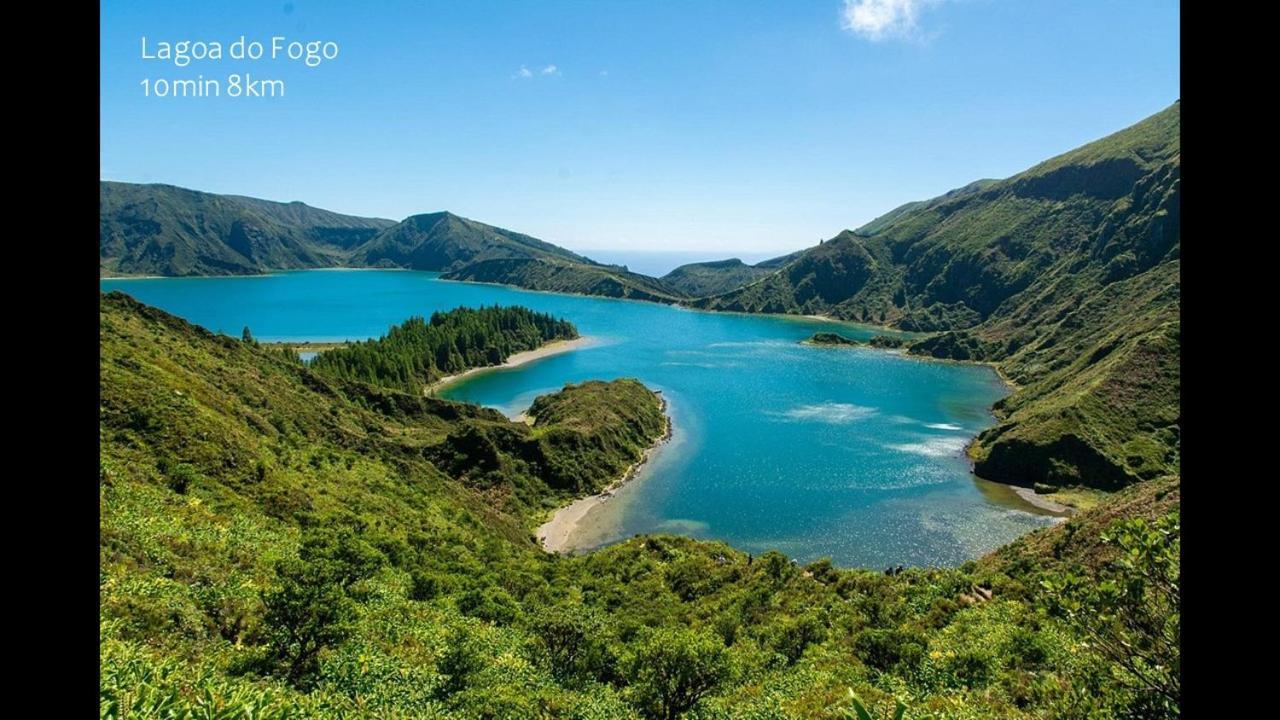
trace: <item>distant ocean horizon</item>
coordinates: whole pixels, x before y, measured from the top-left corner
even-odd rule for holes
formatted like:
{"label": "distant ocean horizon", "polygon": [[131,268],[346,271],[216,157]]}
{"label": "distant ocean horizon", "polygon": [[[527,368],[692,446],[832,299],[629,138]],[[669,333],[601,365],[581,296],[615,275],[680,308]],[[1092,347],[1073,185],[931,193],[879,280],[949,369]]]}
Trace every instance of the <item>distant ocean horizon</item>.
{"label": "distant ocean horizon", "polygon": [[695,251],[614,250],[603,249],[573,250],[599,263],[627,266],[629,271],[656,277],[660,277],[680,266],[691,263],[715,261],[737,258],[750,265],[785,255],[800,249],[790,250],[768,251],[761,252]]}

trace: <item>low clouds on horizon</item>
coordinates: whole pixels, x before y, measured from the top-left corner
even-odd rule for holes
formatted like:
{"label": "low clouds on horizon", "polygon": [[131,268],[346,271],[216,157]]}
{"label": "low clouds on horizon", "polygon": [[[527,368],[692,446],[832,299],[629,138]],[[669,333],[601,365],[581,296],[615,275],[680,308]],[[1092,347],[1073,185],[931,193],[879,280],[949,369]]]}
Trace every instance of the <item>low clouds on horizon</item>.
{"label": "low clouds on horizon", "polygon": [[841,24],[843,28],[874,42],[893,39],[917,39],[921,37],[919,18],[923,10],[943,2],[945,0],[844,0],[844,7],[841,13]]}

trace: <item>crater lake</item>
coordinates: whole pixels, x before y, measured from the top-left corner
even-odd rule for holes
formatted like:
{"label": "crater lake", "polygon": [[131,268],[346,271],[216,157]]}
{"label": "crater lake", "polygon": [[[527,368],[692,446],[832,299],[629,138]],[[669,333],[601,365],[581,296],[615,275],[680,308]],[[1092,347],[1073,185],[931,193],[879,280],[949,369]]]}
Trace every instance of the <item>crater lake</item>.
{"label": "crater lake", "polygon": [[799,342],[820,330],[834,330],[851,337],[870,338],[873,328],[807,318],[702,312],[645,302],[533,292],[514,288],[444,281],[436,273],[387,270],[316,270],[241,277],[101,279],[100,289],[121,291],[212,330],[237,337],[246,325],[259,341],[338,341],[376,337],[409,317],[462,306],[521,305],[571,320],[590,341],[580,348],[515,367],[476,373],[443,388],[439,396],[494,407],[514,418],[539,395],[588,379],[636,378],[666,397],[675,432],[632,481],[585,516],[571,540],[573,549],[590,549],[642,533],[672,533],[724,541],[752,553],[775,548],[802,562],[828,556],[840,566],[959,565],[1056,518],[1024,503],[1008,487],[974,478],[963,449],[976,434],[994,422],[989,407],[1008,391],[991,368],[911,358],[879,349],[807,346]]}

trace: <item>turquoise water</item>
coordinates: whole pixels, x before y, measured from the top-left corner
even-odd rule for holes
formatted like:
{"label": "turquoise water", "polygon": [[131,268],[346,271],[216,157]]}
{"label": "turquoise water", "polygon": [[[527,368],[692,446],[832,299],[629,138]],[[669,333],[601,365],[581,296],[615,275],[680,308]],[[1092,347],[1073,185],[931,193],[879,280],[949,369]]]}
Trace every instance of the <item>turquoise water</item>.
{"label": "turquoise water", "polygon": [[[1053,520],[1021,505],[1006,488],[974,479],[962,451],[968,440],[993,422],[988,409],[1005,391],[988,368],[910,359],[879,350],[808,347],[797,342],[834,324],[818,320],[698,312],[647,303],[531,292],[502,287],[439,281],[434,273],[395,271],[308,271],[261,277],[103,280],[102,289],[117,289],[211,329],[237,336],[246,324],[258,339],[335,341],[375,336],[409,316],[462,306],[520,304],[570,319],[593,342],[587,347],[513,368],[476,374],[445,389],[444,395],[518,414],[538,395],[581,380],[635,377],[668,397],[675,435],[637,478],[586,518],[574,544],[585,549],[646,532],[670,532],[724,541],[754,553],[776,548],[802,561],[828,556],[843,566],[956,565]],[[869,337],[869,329],[841,326],[847,335]]]}

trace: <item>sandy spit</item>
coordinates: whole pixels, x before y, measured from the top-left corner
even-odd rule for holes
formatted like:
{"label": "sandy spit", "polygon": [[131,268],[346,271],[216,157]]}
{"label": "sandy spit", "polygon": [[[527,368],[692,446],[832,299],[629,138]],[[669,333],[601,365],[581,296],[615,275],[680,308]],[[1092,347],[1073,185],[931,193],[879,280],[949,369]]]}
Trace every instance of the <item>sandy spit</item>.
{"label": "sandy spit", "polygon": [[472,368],[464,372],[444,377],[424,389],[424,394],[430,395],[450,384],[473,374],[495,370],[516,367],[546,357],[583,348],[593,343],[593,338],[584,336],[571,340],[564,340],[554,341],[533,350],[513,354],[501,365]]}

